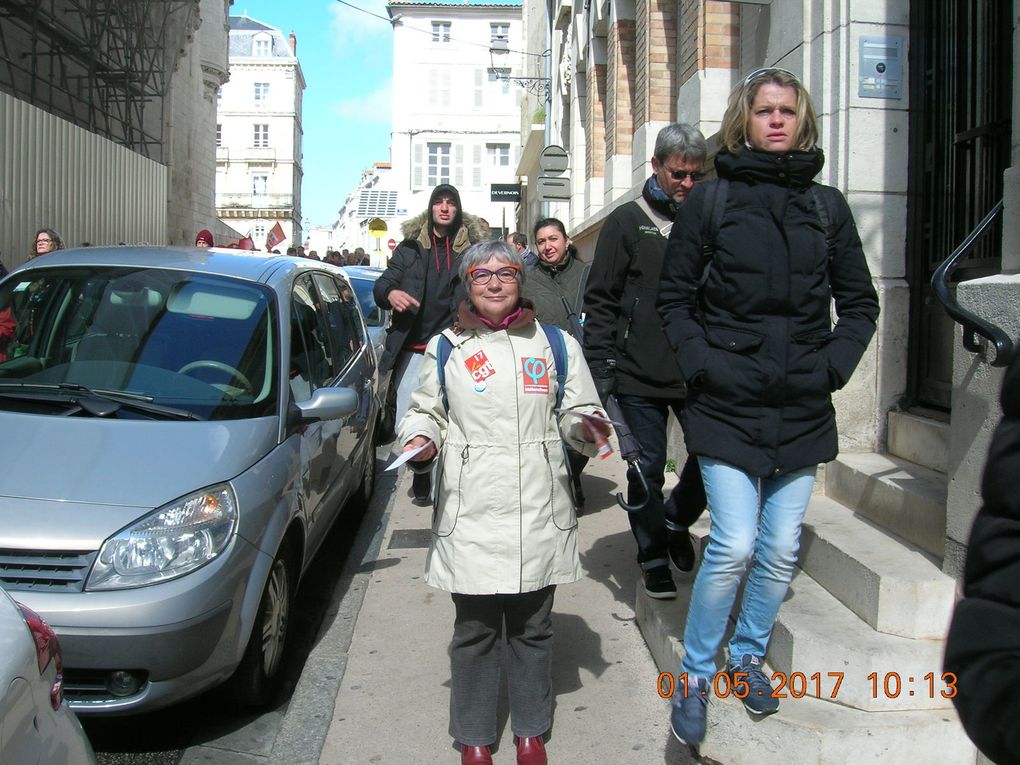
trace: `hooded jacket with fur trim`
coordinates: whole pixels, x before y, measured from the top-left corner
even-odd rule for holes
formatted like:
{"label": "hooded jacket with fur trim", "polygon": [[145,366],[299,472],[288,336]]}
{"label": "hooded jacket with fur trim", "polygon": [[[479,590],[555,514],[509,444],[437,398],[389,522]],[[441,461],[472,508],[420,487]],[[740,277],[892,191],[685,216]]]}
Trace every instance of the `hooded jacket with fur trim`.
{"label": "hooded jacket with fur trim", "polygon": [[[403,241],[396,247],[387,267],[374,285],[373,292],[376,303],[388,309],[392,308],[388,298],[389,293],[395,289],[403,290],[421,303],[425,293],[429,259],[440,257],[440,253],[433,253],[433,242],[430,222],[431,204],[426,210],[402,224]],[[448,318],[447,324],[452,323],[458,305],[466,296],[458,273],[461,254],[472,244],[484,239],[484,231],[479,218],[460,212],[461,223],[456,231],[449,232],[449,270],[453,273],[450,294],[443,306],[429,306],[428,310],[441,310]],[[382,372],[392,369],[400,352],[404,347],[417,317],[417,311],[393,312],[380,367]],[[447,253],[442,253],[444,261]]]}

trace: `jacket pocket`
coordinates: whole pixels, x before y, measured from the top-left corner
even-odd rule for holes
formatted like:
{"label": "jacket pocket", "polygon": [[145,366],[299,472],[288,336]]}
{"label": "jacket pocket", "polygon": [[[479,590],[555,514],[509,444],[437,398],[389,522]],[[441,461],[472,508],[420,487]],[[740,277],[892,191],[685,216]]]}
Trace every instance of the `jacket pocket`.
{"label": "jacket pocket", "polygon": [[709,344],[717,348],[737,353],[745,353],[760,347],[763,341],[762,336],[754,332],[743,330],[718,327],[706,327],[706,336]]}
{"label": "jacket pocket", "polygon": [[820,352],[826,345],[831,337],[831,332],[825,328],[796,334],[792,337],[787,352],[786,397],[789,400],[801,399],[806,396],[817,396],[831,393],[831,385],[828,374],[828,365],[824,354]]}
{"label": "jacket pocket", "polygon": [[761,364],[756,352],[763,343],[763,337],[753,331],[706,326],[706,337],[708,344],[703,373],[699,386],[701,390],[713,393],[733,402],[750,402],[759,400],[764,384],[764,378],[761,372]]}
{"label": "jacket pocket", "polygon": [[[449,455],[444,455],[444,459],[440,463],[440,467],[435,494],[435,502],[432,529],[436,535],[442,537],[449,536],[454,531],[464,499],[464,487],[462,481],[469,458],[469,448],[466,444],[461,451],[459,460],[448,469]],[[452,481],[448,490],[446,486],[447,472],[451,474]]]}

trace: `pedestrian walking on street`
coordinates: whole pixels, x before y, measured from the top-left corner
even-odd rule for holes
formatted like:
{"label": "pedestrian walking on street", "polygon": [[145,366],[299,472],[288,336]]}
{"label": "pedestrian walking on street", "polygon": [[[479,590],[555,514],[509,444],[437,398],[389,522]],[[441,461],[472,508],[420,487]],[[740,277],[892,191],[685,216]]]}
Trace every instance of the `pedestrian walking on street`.
{"label": "pedestrian walking on street", "polygon": [[[731,94],[719,133],[721,148],[714,162],[720,180],[696,185],[671,231],[657,304],[689,393],[681,420],[688,450],[698,458],[711,513],[712,532],[694,583],[684,634],[685,655],[678,672],[685,681],[674,696],[671,723],[676,738],[693,746],[703,741],[706,728],[706,707],[715,676],[715,656],[724,636],[742,575],[750,565],[734,631],[728,646],[729,687],[739,690],[748,711],[762,716],[779,708],[763,664],[774,621],[792,578],[804,514],[812,492],[817,464],[837,457],[838,440],[831,394],[849,381],[873,334],[880,307],[850,208],[839,191],[813,183],[825,160],[816,144],[818,125],[809,94],[795,74],[771,67],[751,73]],[[839,317],[832,327],[830,301]]]}
{"label": "pedestrian walking on street", "polygon": [[[533,230],[538,258],[536,266],[529,272],[523,295],[534,304],[537,320],[553,325],[573,335],[580,316],[590,265],[581,261],[563,223],[554,217],[538,220]],[[588,456],[568,448],[567,452],[570,470],[572,491],[578,512],[584,513],[585,496],[581,482],[581,474],[588,461]],[[583,344],[583,337],[575,335],[578,344]]]}
{"label": "pedestrian walking on street", "polygon": [[655,304],[669,233],[678,210],[703,175],[708,146],[701,132],[688,124],[673,123],[659,131],[651,161],[652,173],[642,189],[641,197],[614,210],[606,220],[599,235],[585,297],[585,352],[602,399],[615,394],[625,421],[642,448],[638,466],[647,480],[647,491],[634,471],[628,471],[628,504],[637,505],[646,498],[643,508],[627,514],[637,547],[646,595],[660,599],[675,598],[677,589],[669,569],[670,560],[681,571],[693,570],[695,553],[688,529],[704,511],[706,500],[696,458],[687,458],[679,481],[666,503],[663,498],[669,411],[679,418],[685,403],[686,388],[663,329]]}
{"label": "pedestrian walking on street", "polygon": [[520,255],[526,269],[532,269],[538,264],[538,257],[528,244],[528,240],[525,234],[519,232],[515,232],[507,235],[505,241],[512,246]]}
{"label": "pedestrian walking on street", "polygon": [[36,232],[33,245],[33,249],[29,256],[29,259],[49,253],[58,250],[64,249],[65,245],[61,236],[54,230],[50,228],[41,228]]}
{"label": "pedestrian walking on street", "polygon": [[[384,422],[399,422],[409,405],[411,392],[416,388],[424,352],[429,339],[452,324],[458,305],[465,295],[458,271],[461,255],[471,243],[482,240],[482,231],[478,219],[463,213],[459,192],[451,184],[440,184],[432,190],[426,211],[402,224],[403,241],[396,247],[387,267],[374,284],[373,293],[377,304],[393,312],[380,365],[381,374],[392,369],[391,390],[385,406],[395,414],[384,416]],[[413,489],[416,501],[427,504],[431,491],[431,477],[428,472],[416,473]]]}
{"label": "pedestrian walking on street", "polygon": [[498,706],[502,658],[505,654],[510,716],[519,765],[547,765],[543,736],[552,727],[552,627],[550,617],[555,587],[580,579],[576,514],[569,496],[567,469],[560,439],[591,456],[610,433],[606,423],[556,411],[585,415],[600,414],[599,401],[579,345],[569,334],[538,324],[531,304],[520,296],[526,273],[519,255],[501,239],[474,244],[463,256],[459,275],[469,286],[469,298],[460,305],[456,324],[428,342],[420,380],[398,434],[404,451],[425,447],[411,459],[423,465],[438,457],[438,480],[426,574],[427,584],[451,593],[455,609],[454,632],[449,651],[451,663],[450,734],[462,749],[461,765],[492,765],[491,748],[498,735]]}
{"label": "pedestrian walking on street", "polygon": [[983,505],[971,529],[963,578],[963,598],[957,603],[946,641],[945,669],[955,676],[953,701],[966,732],[982,753],[996,763],[1020,763],[1020,692],[1020,589],[1020,493],[1017,489],[1017,477],[1020,473],[1020,352],[1016,351],[1004,379],[1000,398],[1003,417],[993,436],[982,480]]}
{"label": "pedestrian walking on street", "polygon": [[195,241],[195,246],[201,248],[208,248],[214,246],[214,240],[210,230],[203,229],[198,232]]}

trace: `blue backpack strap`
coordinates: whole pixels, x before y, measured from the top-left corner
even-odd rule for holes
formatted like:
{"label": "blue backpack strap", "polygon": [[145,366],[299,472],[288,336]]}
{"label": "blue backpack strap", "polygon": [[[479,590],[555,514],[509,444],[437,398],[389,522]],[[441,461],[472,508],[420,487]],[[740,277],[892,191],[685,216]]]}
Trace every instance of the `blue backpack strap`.
{"label": "blue backpack strap", "polygon": [[445,383],[445,365],[448,360],[453,348],[451,341],[445,335],[440,333],[436,350],[437,368],[437,374],[442,401],[444,409],[448,411],[448,400]]}
{"label": "blue backpack strap", "polygon": [[547,338],[553,354],[553,358],[556,368],[557,387],[556,402],[556,410],[561,408],[565,389],[568,367],[566,346],[562,332],[558,327],[539,322]]}

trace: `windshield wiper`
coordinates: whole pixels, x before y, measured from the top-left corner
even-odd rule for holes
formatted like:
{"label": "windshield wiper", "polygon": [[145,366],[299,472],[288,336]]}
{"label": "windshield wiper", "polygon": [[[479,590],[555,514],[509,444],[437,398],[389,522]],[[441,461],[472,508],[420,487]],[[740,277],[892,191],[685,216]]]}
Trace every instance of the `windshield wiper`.
{"label": "windshield wiper", "polygon": [[72,404],[76,407],[64,412],[64,416],[71,416],[83,411],[96,417],[108,417],[123,408],[129,410],[167,419],[194,420],[200,421],[205,419],[191,411],[152,403],[152,396],[127,392],[93,389],[79,383],[66,382],[57,384],[32,383],[0,384],[0,397],[65,405]]}
{"label": "windshield wiper", "polygon": [[71,382],[61,382],[56,387],[61,390],[85,393],[88,398],[78,398],[74,401],[84,410],[95,416],[105,417],[111,415],[121,408],[170,419],[195,420],[202,421],[204,418],[188,410],[156,404],[151,396],[121,391],[93,389],[79,383]]}

